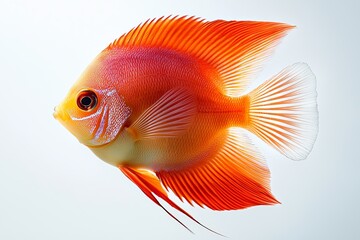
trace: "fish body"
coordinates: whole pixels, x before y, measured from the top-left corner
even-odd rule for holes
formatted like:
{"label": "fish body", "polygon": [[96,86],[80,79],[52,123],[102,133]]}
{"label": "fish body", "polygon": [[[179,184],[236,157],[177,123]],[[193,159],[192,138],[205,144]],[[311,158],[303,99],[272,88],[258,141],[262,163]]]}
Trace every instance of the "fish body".
{"label": "fish body", "polygon": [[153,201],[162,207],[157,199],[161,198],[173,207],[197,222],[192,216],[177,205],[166,195],[169,188],[182,200],[215,210],[233,210],[259,205],[269,205],[279,203],[270,192],[270,173],[260,152],[251,142],[248,133],[254,134],[289,158],[297,160],[304,159],[309,154],[316,139],[318,125],[315,78],[309,67],[303,63],[297,63],[288,67],[245,95],[250,80],[258,70],[262,61],[266,58],[280,39],[293,27],[286,24],[267,22],[218,20],[209,22],[191,17],[168,17],[145,22],[113,42],[95,58],[71,89],[65,99],[56,109],[54,115],[79,141],[88,147],[101,159],[117,167]]}
{"label": "fish body", "polygon": [[[232,126],[242,126],[246,124],[245,113],[248,103],[247,97],[231,98],[221,93],[219,87],[215,84],[219,77],[210,66],[202,65],[185,55],[173,51],[158,49],[141,49],[128,52],[114,51],[111,59],[105,60],[105,67],[110,66],[116,71],[106,70],[114,79],[114,85],[119,95],[126,99],[126,105],[131,109],[131,113],[124,126],[129,127],[140,118],[142,113],[167,93],[175,95],[179,94],[191,99],[189,103],[189,109],[193,111],[185,129],[175,136],[171,137],[165,137],[161,136],[141,141],[137,137],[135,132],[123,131],[117,140],[102,147],[89,147],[93,152],[106,161],[116,166],[123,164],[154,169],[154,170],[175,169],[184,164],[194,164],[196,156],[206,151],[212,144],[221,132]],[[126,145],[127,150],[119,151],[120,145]],[[128,155],[120,157],[126,151]]]}

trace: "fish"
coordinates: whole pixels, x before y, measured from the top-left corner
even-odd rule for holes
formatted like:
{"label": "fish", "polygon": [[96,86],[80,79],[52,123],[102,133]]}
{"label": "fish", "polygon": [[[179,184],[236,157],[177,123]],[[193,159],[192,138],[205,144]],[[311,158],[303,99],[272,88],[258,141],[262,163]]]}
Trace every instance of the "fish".
{"label": "fish", "polygon": [[270,188],[270,173],[263,151],[252,142],[255,136],[288,158],[294,160],[304,160],[312,150],[318,131],[318,113],[315,75],[306,63],[300,62],[290,65],[251,90],[250,85],[278,44],[294,26],[279,22],[208,20],[191,16],[170,16],[150,19],[134,28],[111,43],[94,58],[71,88],[63,101],[56,107],[53,115],[64,127],[99,158],[107,163],[116,167],[151,200],[187,229],[191,230],[161,204],[160,200],[204,227],[210,230],[177,204],[168,194],[171,190],[182,202],[216,211],[238,210],[260,205],[272,205],[280,203],[273,195]]}

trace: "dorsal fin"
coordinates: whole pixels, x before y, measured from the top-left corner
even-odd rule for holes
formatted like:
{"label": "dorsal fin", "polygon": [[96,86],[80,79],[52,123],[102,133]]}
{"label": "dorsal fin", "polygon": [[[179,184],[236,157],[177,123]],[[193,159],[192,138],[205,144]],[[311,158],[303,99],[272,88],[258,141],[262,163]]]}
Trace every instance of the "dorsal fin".
{"label": "dorsal fin", "polygon": [[249,79],[259,68],[261,63],[275,45],[286,33],[292,26],[283,23],[248,21],[227,21],[223,20],[207,21],[193,17],[181,16],[168,16],[170,17],[149,20],[123,35],[108,46],[105,50],[109,50],[119,48],[133,48],[137,47],[150,48],[160,48],[174,50],[193,57],[201,62],[205,63],[217,70],[220,76],[219,85],[224,94],[231,96],[238,96],[243,93],[246,88]]}

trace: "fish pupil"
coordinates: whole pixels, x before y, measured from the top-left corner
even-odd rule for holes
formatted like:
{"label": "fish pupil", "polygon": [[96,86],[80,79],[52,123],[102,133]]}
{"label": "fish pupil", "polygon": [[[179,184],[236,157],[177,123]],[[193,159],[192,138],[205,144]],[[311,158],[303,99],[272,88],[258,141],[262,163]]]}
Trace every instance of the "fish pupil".
{"label": "fish pupil", "polygon": [[85,106],[90,106],[92,102],[92,99],[90,97],[86,96],[81,99],[81,104]]}

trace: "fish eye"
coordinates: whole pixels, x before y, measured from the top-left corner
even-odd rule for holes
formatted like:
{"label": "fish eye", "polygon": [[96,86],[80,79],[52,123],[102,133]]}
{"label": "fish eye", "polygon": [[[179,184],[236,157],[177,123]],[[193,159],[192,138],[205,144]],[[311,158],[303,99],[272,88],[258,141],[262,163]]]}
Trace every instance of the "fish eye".
{"label": "fish eye", "polygon": [[78,94],[77,101],[77,105],[80,109],[85,111],[89,111],[95,108],[97,104],[97,97],[95,93],[93,91],[89,90],[83,90]]}

